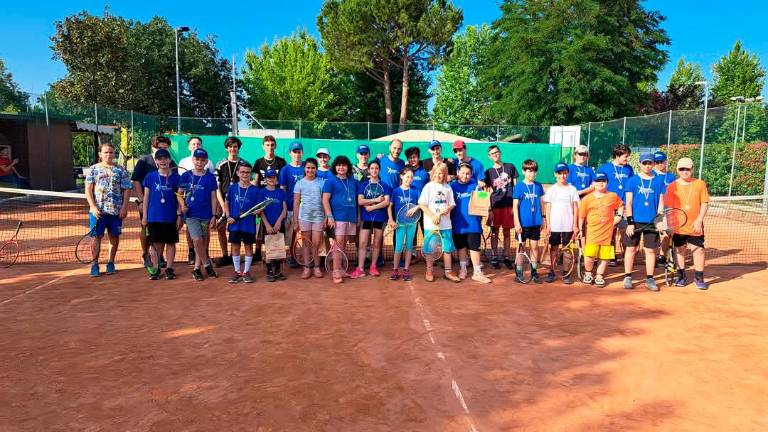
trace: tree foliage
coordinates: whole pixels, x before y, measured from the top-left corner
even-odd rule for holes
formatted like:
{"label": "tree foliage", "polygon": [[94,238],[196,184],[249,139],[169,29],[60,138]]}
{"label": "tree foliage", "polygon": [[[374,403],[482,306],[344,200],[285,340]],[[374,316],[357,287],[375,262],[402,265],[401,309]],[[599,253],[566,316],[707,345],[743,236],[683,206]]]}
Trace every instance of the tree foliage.
{"label": "tree foliage", "polygon": [[0,58],[0,112],[18,112],[24,109],[28,103],[29,95],[19,89],[18,85],[14,80],[12,75],[6,68],[4,61]]}
{"label": "tree foliage", "polygon": [[487,24],[480,27],[468,26],[463,33],[455,36],[451,52],[442,66],[436,80],[435,97],[435,103],[433,109],[433,118],[436,124],[447,125],[461,125],[484,124],[488,118],[488,100],[484,95],[479,85],[478,78],[480,71],[479,58],[484,47],[488,44],[492,37],[491,29]]}
{"label": "tree foliage", "polygon": [[665,91],[660,91],[655,88],[651,89],[648,93],[646,102],[637,109],[638,113],[643,114],[651,114],[673,110],[691,110],[701,108],[704,98],[704,87],[695,83],[705,80],[700,65],[694,63],[690,63],[681,58],[671,76],[670,81]]}
{"label": "tree foliage", "polygon": [[756,54],[751,54],[743,48],[741,42],[737,41],[731,51],[713,66],[714,74],[714,83],[712,89],[713,99],[718,104],[727,104],[731,97],[741,96],[748,98],[759,96],[765,84],[766,71],[761,65],[759,58]]}
{"label": "tree foliage", "polygon": [[483,55],[481,81],[483,88],[491,97],[490,111],[497,121],[521,124],[565,124],[608,119],[632,114],[647,96],[643,88],[656,81],[657,73],[669,58],[663,47],[669,44],[669,37],[660,26],[665,18],[660,13],[644,9],[639,0],[570,0],[556,1],[506,0],[502,5],[502,17],[493,23],[495,36]]}
{"label": "tree foliage", "polygon": [[258,54],[252,51],[246,52],[243,73],[243,85],[247,97],[246,106],[257,118],[276,119],[291,119],[320,120],[339,117],[339,112],[332,108],[338,95],[338,90],[334,85],[334,77],[328,56],[321,52],[315,39],[302,30],[286,38],[275,40],[271,46],[263,44]]}
{"label": "tree foliage", "polygon": [[[83,11],[55,23],[56,33],[51,38],[54,57],[61,60],[67,68],[67,76],[53,84],[53,90],[62,98],[77,102],[104,104],[119,109],[131,109],[149,114],[162,115],[175,115],[176,101],[175,68],[175,31],[164,18],[156,17],[144,23],[112,15],[106,10],[103,16],[95,16]],[[213,38],[201,39],[195,31],[180,35],[179,52],[182,116],[209,117],[224,117],[228,112],[231,65],[220,57]]]}

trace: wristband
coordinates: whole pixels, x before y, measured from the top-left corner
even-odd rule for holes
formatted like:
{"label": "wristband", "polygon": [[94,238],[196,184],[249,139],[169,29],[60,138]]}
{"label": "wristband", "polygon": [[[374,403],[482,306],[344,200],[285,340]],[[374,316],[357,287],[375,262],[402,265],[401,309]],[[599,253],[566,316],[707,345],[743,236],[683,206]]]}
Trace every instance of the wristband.
{"label": "wristband", "polygon": [[634,219],[633,216],[627,216],[626,218],[628,226],[629,225],[635,225]]}

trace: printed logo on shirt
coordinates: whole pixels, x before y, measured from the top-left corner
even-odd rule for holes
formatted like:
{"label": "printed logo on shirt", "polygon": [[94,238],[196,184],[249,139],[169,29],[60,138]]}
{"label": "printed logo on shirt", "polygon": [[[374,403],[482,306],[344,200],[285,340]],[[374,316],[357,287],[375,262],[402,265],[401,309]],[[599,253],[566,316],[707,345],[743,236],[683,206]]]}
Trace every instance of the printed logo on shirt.
{"label": "printed logo on shirt", "polygon": [[387,171],[387,174],[391,175],[394,174],[399,174],[399,171],[390,167],[386,167]]}
{"label": "printed logo on shirt", "polygon": [[620,180],[624,178],[628,178],[628,176],[626,173],[620,172],[616,172],[615,174],[615,178],[618,180]]}
{"label": "printed logo on shirt", "polygon": [[459,199],[464,199],[472,197],[471,196],[471,192],[461,192],[456,194]]}
{"label": "printed logo on shirt", "polygon": [[585,178],[589,177],[589,176],[587,172],[582,172],[580,170],[577,174],[577,177],[580,178]]}
{"label": "printed logo on shirt", "polygon": [[539,197],[537,193],[535,192],[525,192],[524,198],[532,200],[537,198]]}
{"label": "printed logo on shirt", "polygon": [[640,186],[639,188],[638,186],[638,192],[641,194],[645,195],[654,194],[654,192],[653,188]]}

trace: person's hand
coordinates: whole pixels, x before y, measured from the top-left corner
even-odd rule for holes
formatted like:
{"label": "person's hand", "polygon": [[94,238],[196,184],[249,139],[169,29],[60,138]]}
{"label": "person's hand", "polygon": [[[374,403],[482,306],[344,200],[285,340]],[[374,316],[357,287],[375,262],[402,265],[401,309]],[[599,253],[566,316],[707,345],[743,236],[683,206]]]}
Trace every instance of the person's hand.
{"label": "person's hand", "polygon": [[693,228],[694,234],[698,235],[702,235],[703,233],[703,221],[699,220],[695,220],[693,224]]}
{"label": "person's hand", "polygon": [[294,218],[293,221],[292,225],[292,229],[296,232],[300,231],[300,228],[298,218]]}
{"label": "person's hand", "polygon": [[255,213],[253,214],[260,215],[263,213],[263,209],[259,209],[253,212]]}
{"label": "person's hand", "polygon": [[487,187],[486,183],[482,181],[478,181],[478,189],[486,189]]}
{"label": "person's hand", "polygon": [[181,218],[180,214],[178,217],[177,215],[176,226],[177,231],[181,231],[181,229],[183,226],[182,216]]}
{"label": "person's hand", "polygon": [[182,213],[187,213],[189,209],[186,205],[185,202],[183,205],[182,203],[181,209]]}
{"label": "person's hand", "polygon": [[394,220],[390,219],[389,218],[388,225],[393,229],[395,229],[397,225],[397,224]]}
{"label": "person's hand", "polygon": [[541,229],[541,236],[546,237],[548,235],[549,231],[548,227],[546,226],[542,226]]}
{"label": "person's hand", "polygon": [[128,213],[128,209],[127,206],[123,205],[119,214],[119,218],[122,220],[126,218]]}
{"label": "person's hand", "polygon": [[413,217],[414,213],[415,214],[417,210],[418,212],[418,207],[413,207],[408,210],[407,209],[406,215],[409,217]]}
{"label": "person's hand", "polygon": [[15,164],[19,163],[20,159],[18,158],[14,158],[12,161],[13,164]]}
{"label": "person's hand", "polygon": [[227,225],[230,225],[235,223],[236,222],[235,219],[230,216],[228,216],[227,219]]}
{"label": "person's hand", "polygon": [[90,206],[89,212],[97,219],[100,219],[101,215],[101,213],[99,209],[94,205],[95,206]]}
{"label": "person's hand", "polygon": [[617,215],[615,215],[613,221],[613,226],[615,226],[619,224],[621,222],[622,218],[621,216]]}
{"label": "person's hand", "polygon": [[334,219],[328,218],[326,222],[327,227],[333,229],[335,229],[335,223]]}
{"label": "person's hand", "polygon": [[212,216],[209,222],[209,228],[214,229],[216,226],[216,216]]}
{"label": "person's hand", "polygon": [[522,227],[518,224],[516,224],[514,228],[517,234],[521,234],[523,230],[522,231]]}
{"label": "person's hand", "polygon": [[432,221],[435,226],[439,226],[440,224],[440,215],[434,214],[431,218]]}
{"label": "person's hand", "polygon": [[146,227],[148,224],[147,216],[145,215],[144,215],[141,220],[141,225],[144,227]]}
{"label": "person's hand", "polygon": [[375,205],[368,205],[364,207],[367,212],[371,212],[375,210]]}
{"label": "person's hand", "polygon": [[628,237],[632,237],[634,235],[635,227],[634,225],[628,225],[626,231],[626,233]]}

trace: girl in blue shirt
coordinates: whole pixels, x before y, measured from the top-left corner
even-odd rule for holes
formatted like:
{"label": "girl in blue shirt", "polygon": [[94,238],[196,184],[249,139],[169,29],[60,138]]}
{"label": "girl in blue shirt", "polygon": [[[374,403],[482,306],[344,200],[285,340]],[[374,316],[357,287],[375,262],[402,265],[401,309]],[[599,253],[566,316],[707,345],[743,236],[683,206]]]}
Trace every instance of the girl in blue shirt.
{"label": "girl in blue shirt", "polygon": [[[382,184],[380,176],[381,167],[378,160],[374,160],[368,166],[368,173],[369,177],[358,184],[357,199],[361,209],[361,225],[358,240],[358,266],[350,276],[352,279],[365,276],[364,265],[368,243],[373,232],[373,242],[371,246],[371,265],[369,271],[370,276],[379,276],[380,274],[376,265],[382,246],[384,224],[387,220],[387,213],[386,209],[389,205],[391,192],[388,186]],[[376,197],[366,193],[366,189],[371,184],[380,184],[383,195]]]}
{"label": "girl in blue shirt", "polygon": [[[404,281],[409,281],[413,279],[409,269],[412,256],[413,244],[417,228],[417,224],[398,226],[396,216],[402,208],[410,204],[418,206],[420,191],[412,187],[412,183],[414,175],[413,171],[409,168],[404,168],[400,174],[401,185],[393,190],[391,197],[391,204],[388,209],[389,225],[395,229],[393,269],[389,280],[398,280],[401,276]],[[401,256],[404,249],[406,251],[404,259],[404,268],[400,271],[399,266],[401,260]],[[414,207],[412,213],[418,212],[418,207]]]}
{"label": "girl in blue shirt", "polygon": [[[331,167],[332,176],[327,179],[323,186],[323,206],[327,220],[327,226],[334,230],[335,240],[341,250],[345,250],[347,242],[356,234],[357,223],[357,182],[352,176],[352,164],[346,156],[341,155],[335,158]],[[332,277],[335,283],[342,283],[344,275],[339,268],[334,268]],[[334,265],[338,264],[340,259],[334,259]]]}

